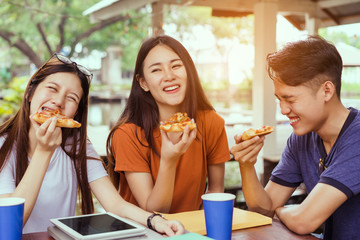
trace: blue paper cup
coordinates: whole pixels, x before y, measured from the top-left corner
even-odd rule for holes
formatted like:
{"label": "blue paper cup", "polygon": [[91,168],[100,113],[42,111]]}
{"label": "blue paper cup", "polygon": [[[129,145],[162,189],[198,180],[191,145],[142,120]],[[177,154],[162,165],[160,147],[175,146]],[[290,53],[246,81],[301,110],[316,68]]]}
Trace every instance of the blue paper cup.
{"label": "blue paper cup", "polygon": [[14,198],[11,197],[7,198],[0,198],[0,239],[8,239],[15,240],[22,239],[23,218],[24,212],[24,205],[25,199],[21,198]]}
{"label": "blue paper cup", "polygon": [[231,240],[233,214],[233,212],[235,195],[227,193],[210,193],[202,195],[204,209],[206,228],[207,236],[214,239],[219,240]]}

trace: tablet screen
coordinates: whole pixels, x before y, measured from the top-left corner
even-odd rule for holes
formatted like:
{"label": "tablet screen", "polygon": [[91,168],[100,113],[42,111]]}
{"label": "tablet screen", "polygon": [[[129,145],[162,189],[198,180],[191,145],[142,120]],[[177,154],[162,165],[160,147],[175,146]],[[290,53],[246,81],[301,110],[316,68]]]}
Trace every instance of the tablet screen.
{"label": "tablet screen", "polygon": [[135,229],[135,227],[125,222],[111,216],[107,214],[100,214],[96,215],[92,215],[84,216],[76,218],[71,218],[59,219],[59,221],[84,236],[95,234],[106,233],[122,230]]}

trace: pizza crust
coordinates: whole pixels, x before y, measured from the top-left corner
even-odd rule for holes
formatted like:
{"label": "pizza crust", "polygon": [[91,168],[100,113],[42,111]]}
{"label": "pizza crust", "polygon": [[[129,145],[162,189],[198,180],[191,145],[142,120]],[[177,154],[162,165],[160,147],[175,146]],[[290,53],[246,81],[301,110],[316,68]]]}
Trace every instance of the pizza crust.
{"label": "pizza crust", "polygon": [[274,127],[272,126],[262,126],[264,127],[254,130],[256,129],[251,128],[243,132],[241,139],[244,140],[242,141],[248,140],[256,136],[266,135],[269,134],[274,131]]}

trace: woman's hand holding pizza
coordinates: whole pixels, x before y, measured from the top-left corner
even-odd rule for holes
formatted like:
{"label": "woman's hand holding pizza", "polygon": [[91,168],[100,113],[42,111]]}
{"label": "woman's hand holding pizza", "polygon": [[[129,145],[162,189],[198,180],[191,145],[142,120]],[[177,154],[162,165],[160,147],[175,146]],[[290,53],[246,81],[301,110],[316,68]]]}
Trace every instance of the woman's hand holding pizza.
{"label": "woman's hand holding pizza", "polygon": [[[189,126],[186,126],[184,132],[166,132],[162,130],[161,131],[162,140],[161,149],[161,159],[177,161],[178,158],[183,154],[184,154],[196,137],[196,128],[192,130],[189,129]],[[177,137],[178,141],[176,143],[176,139]]]}
{"label": "woman's hand holding pizza", "polygon": [[56,117],[50,118],[47,120],[42,124],[41,125],[33,119],[33,115],[31,115],[30,118],[31,123],[35,130],[37,139],[37,147],[40,147],[41,150],[46,151],[53,151],[61,144],[62,140],[62,132],[60,127],[56,127],[57,122],[57,118]]}

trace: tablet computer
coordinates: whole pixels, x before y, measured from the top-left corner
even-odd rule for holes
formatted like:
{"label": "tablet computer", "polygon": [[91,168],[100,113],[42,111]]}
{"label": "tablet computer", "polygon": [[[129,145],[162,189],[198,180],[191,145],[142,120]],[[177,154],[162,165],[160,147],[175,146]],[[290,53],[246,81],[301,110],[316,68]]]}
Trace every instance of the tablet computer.
{"label": "tablet computer", "polygon": [[[74,240],[74,238],[64,232],[54,225],[50,226],[47,229],[49,235],[56,240]],[[145,235],[134,236],[125,239],[138,240],[152,240],[161,239],[165,237],[156,232],[147,228],[146,227],[145,233],[146,231]]]}
{"label": "tablet computer", "polygon": [[60,218],[50,219],[53,224],[70,236],[75,239],[83,240],[100,239],[116,239],[135,236],[144,235],[146,230],[144,226],[141,225],[127,219],[123,218],[111,213],[96,213],[98,214],[93,214],[76,216]]}

